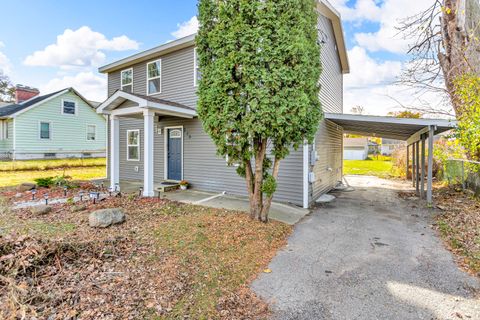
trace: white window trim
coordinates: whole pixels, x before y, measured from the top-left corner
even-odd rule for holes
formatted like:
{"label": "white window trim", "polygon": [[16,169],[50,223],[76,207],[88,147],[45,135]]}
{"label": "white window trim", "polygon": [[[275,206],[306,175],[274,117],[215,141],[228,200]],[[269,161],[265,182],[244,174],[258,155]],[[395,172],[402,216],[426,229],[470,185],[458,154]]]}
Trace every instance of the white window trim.
{"label": "white window trim", "polygon": [[[122,70],[121,69],[120,76],[120,81],[121,89],[123,92],[123,88],[127,86],[132,86],[132,88],[131,92],[133,92],[133,87],[134,79],[133,68],[134,67]],[[123,84],[123,73],[129,71],[131,71],[132,77],[131,75],[132,80],[131,83],[127,84]]]}
{"label": "white window trim", "polygon": [[[52,122],[50,121],[38,121],[38,139],[42,141],[47,141],[52,140],[52,131],[53,133],[52,126]],[[43,123],[48,123],[49,125],[49,138],[41,138],[41,124]]]}
{"label": "white window trim", "polygon": [[[147,96],[155,95],[157,94],[161,94],[162,90],[162,59],[157,59],[153,61],[151,61],[146,63],[146,79],[147,77],[146,86],[146,92]],[[149,64],[155,63],[158,62],[159,62],[160,68],[159,72],[159,76],[150,78],[149,75],[148,68]],[[149,93],[149,82],[150,80],[154,80],[156,79],[160,79],[159,91],[154,93]]]}
{"label": "white window trim", "polygon": [[[97,125],[95,124],[87,124],[86,127],[86,141],[91,142],[96,142],[97,140]],[[94,138],[96,139],[92,140],[89,140],[88,137],[88,127],[90,127],[91,126],[95,128],[94,134]]]}
{"label": "white window trim", "polygon": [[198,71],[199,73],[198,65],[197,52],[197,48],[194,48],[194,70],[193,74],[194,78],[194,87],[198,87]]}
{"label": "white window trim", "polygon": [[[77,102],[73,100],[69,99],[62,99],[61,108],[61,113],[62,115],[73,116],[77,116],[78,112]],[[72,114],[64,113],[64,102],[69,102],[74,103],[74,107],[75,109],[74,114]]]}
{"label": "white window trim", "polygon": [[184,178],[184,129],[183,125],[181,126],[176,126],[164,127],[164,179],[169,181],[168,176],[168,130],[171,129],[180,129],[182,133],[181,140],[181,165],[182,163],[181,172],[181,180],[185,179]]}
{"label": "white window trim", "polygon": [[[127,160],[128,161],[136,161],[136,162],[140,161],[140,130],[138,129],[135,129],[131,130],[127,130],[126,150]],[[130,145],[129,142],[129,133],[131,132],[137,132],[138,136],[137,143],[136,145]],[[130,159],[129,154],[129,147],[138,147],[138,158],[136,159]]]}
{"label": "white window trim", "polygon": [[8,124],[7,120],[0,120],[0,141],[7,140],[8,138]]}

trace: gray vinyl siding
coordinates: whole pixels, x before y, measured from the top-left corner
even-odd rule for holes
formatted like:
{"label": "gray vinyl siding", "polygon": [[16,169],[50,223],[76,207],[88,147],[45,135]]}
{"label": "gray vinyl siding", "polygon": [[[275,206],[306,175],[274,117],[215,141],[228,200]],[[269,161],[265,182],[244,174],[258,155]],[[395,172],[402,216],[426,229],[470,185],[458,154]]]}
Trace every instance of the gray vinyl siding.
{"label": "gray vinyl siding", "polygon": [[343,75],[341,70],[341,66],[332,25],[331,21],[327,18],[321,15],[320,14],[318,27],[319,31],[319,39],[327,41],[322,45],[321,49],[322,71],[320,80],[321,88],[319,96],[322,106],[324,112],[337,113],[343,113]]}
{"label": "gray vinyl siding", "polygon": [[[133,92],[137,94],[147,95],[147,82],[146,67],[147,63],[161,58],[161,93],[150,96],[183,104],[192,107],[196,107],[197,98],[196,93],[196,88],[194,84],[194,45],[153,59],[146,62],[139,63],[132,66],[133,70]],[[120,78],[121,70],[119,70],[108,74],[108,96],[112,94],[118,89],[120,89]]]}
{"label": "gray vinyl siding", "polygon": [[[220,192],[225,191],[231,194],[246,195],[246,187],[244,179],[238,176],[234,167],[227,166],[225,159],[216,155],[216,148],[213,142],[203,130],[200,119],[186,119],[170,117],[162,117],[160,122],[155,121],[155,126],[162,127],[184,125],[184,148],[183,178],[189,181],[192,187],[201,190]],[[332,122],[322,121],[317,132],[315,147],[320,158],[314,165],[308,168],[316,174],[316,181],[309,185],[309,202],[312,203],[315,198],[333,188],[342,175],[342,130],[337,128]],[[159,57],[162,65],[161,93],[152,96],[195,107],[197,98],[193,80],[194,70],[194,47],[192,46]],[[319,96],[324,111],[341,113],[343,109],[343,77],[331,21],[321,15],[318,28],[326,35],[321,54],[322,63],[321,88]],[[120,117],[120,179],[129,180],[143,180],[143,119]],[[303,152],[301,147],[298,151],[292,150],[290,155],[281,162],[278,185],[274,200],[303,205]],[[165,153],[164,144],[165,134],[154,133],[154,182],[158,183],[165,179],[164,165]],[[140,129],[140,161],[136,162],[126,161],[126,133],[127,129]],[[146,66],[148,62],[133,64],[133,92],[139,94],[146,95]],[[108,74],[108,92],[109,96],[120,88],[120,70]],[[128,102],[119,107],[130,107],[136,104]],[[134,170],[138,165],[138,173]]]}
{"label": "gray vinyl siding", "polygon": [[[183,149],[184,155],[183,170],[184,174],[183,178],[189,182],[193,188],[200,190],[219,192],[225,191],[230,194],[247,195],[245,180],[236,174],[236,168],[232,166],[227,166],[225,159],[216,154],[216,148],[213,142],[203,129],[199,119],[185,119],[170,117],[164,117],[156,125],[162,128],[177,126],[183,126]],[[120,117],[120,179],[129,180],[143,180],[143,119]],[[302,151],[300,149],[291,153],[286,159],[282,160],[279,174],[278,187],[275,197],[275,201],[289,202],[302,206]],[[165,179],[165,130],[162,130],[162,134],[154,133],[154,182],[159,183]],[[140,161],[126,161],[126,140],[127,130],[140,129],[141,145]],[[134,170],[138,165],[138,173]]]}
{"label": "gray vinyl siding", "polygon": [[309,193],[309,198],[311,202],[330,190],[342,179],[343,147],[343,128],[328,120],[323,120],[321,123],[315,139],[315,149],[317,152],[318,159],[315,164],[311,169],[315,174],[316,179],[314,183],[310,184]]}

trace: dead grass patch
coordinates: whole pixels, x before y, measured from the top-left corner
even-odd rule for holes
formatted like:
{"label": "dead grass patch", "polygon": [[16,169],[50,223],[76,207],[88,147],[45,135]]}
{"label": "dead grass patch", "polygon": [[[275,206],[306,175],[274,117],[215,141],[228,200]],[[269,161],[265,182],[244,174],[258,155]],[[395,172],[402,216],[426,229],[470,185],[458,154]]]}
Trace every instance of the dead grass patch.
{"label": "dead grass patch", "polygon": [[[90,204],[85,212],[71,213],[69,204],[55,205],[52,213],[44,216],[33,216],[27,209],[0,213],[0,318],[28,317],[47,318],[53,315],[58,318],[105,319],[176,319],[182,317],[193,319],[260,319],[267,315],[268,307],[248,289],[248,284],[266,265],[278,249],[284,245],[292,227],[276,222],[265,224],[250,220],[246,214],[181,204],[164,200],[123,198],[108,198],[97,205]],[[100,230],[88,228],[88,214],[95,209],[122,206],[127,212],[127,221],[123,224]]]}

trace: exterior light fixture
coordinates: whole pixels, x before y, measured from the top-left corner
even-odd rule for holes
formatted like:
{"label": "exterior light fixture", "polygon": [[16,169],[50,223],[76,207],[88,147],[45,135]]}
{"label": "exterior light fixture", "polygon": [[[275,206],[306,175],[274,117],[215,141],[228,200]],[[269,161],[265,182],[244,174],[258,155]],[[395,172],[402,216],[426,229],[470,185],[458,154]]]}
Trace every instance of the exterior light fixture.
{"label": "exterior light fixture", "polygon": [[109,196],[111,197],[112,196],[113,188],[111,187],[108,188]]}
{"label": "exterior light fixture", "polygon": [[79,192],[80,201],[83,201],[84,192],[82,191]]}
{"label": "exterior light fixture", "polygon": [[45,193],[43,196],[45,200],[45,205],[48,205],[48,201],[49,197],[48,193]]}
{"label": "exterior light fixture", "polygon": [[64,194],[64,197],[68,196],[67,195],[67,188],[68,190],[67,186],[64,186],[63,190]]}
{"label": "exterior light fixture", "polygon": [[32,200],[35,200],[35,196],[37,192],[36,189],[32,189],[31,192],[32,196]]}
{"label": "exterior light fixture", "polygon": [[90,192],[89,195],[90,199],[94,200],[93,201],[93,204],[97,204],[96,203],[99,198],[100,193],[98,192]]}
{"label": "exterior light fixture", "polygon": [[120,191],[120,188],[119,183],[115,183],[115,192]]}
{"label": "exterior light fixture", "polygon": [[139,197],[141,197],[142,196],[143,188],[144,187],[140,187],[139,190]]}

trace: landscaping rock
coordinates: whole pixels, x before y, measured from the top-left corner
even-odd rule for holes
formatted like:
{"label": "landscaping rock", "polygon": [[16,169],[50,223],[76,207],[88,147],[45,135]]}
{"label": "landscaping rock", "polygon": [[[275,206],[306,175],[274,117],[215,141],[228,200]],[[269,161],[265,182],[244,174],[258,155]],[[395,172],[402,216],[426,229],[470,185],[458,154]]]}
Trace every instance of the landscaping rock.
{"label": "landscaping rock", "polygon": [[35,215],[44,215],[50,213],[52,209],[52,207],[45,205],[38,205],[30,208],[31,213]]}
{"label": "landscaping rock", "polygon": [[17,193],[16,195],[15,193],[15,198],[20,198],[24,195],[21,193]]}
{"label": "landscaping rock", "polygon": [[23,183],[17,186],[17,191],[22,192],[28,191],[36,188],[36,184],[34,183]]}
{"label": "landscaping rock", "polygon": [[103,209],[92,212],[89,216],[89,223],[90,227],[99,228],[105,228],[111,226],[109,225],[117,224],[121,223],[125,221],[125,214],[123,209],[119,208],[111,208],[107,209]]}
{"label": "landscaping rock", "polygon": [[86,205],[80,204],[78,205],[73,205],[71,208],[71,212],[78,212],[83,211],[87,209]]}

